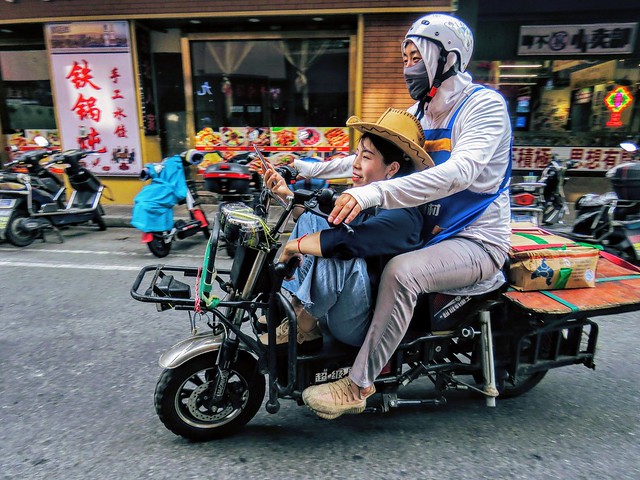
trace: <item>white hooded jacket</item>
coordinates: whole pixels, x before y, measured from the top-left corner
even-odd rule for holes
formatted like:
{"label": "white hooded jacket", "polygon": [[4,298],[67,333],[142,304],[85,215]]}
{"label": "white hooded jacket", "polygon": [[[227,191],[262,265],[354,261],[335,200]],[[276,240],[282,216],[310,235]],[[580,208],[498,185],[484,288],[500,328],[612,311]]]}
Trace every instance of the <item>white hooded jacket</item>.
{"label": "white hooded jacket", "polygon": [[[494,90],[483,88],[472,95],[462,108],[454,123],[451,134],[452,151],[449,160],[435,167],[406,176],[345,190],[357,200],[362,209],[378,206],[385,208],[398,208],[418,206],[453,194],[466,189],[482,193],[495,193],[499,188],[511,159],[511,131],[510,122],[504,98]],[[477,220],[455,236],[468,238],[482,245],[500,266],[506,260],[510,244],[510,205],[508,191],[504,191]],[[457,108],[477,87],[468,73],[459,73],[442,82],[437,93],[427,107],[421,122],[424,130],[445,128]],[[298,161],[294,164],[304,177],[351,177],[354,155],[336,161],[312,164]],[[412,38],[427,65],[427,72],[432,83],[439,51],[435,44],[423,38]],[[477,294],[492,290],[504,280],[500,276],[490,281],[464,289],[465,293]],[[445,67],[445,72],[455,59],[452,52]],[[409,111],[416,115],[417,102]]]}

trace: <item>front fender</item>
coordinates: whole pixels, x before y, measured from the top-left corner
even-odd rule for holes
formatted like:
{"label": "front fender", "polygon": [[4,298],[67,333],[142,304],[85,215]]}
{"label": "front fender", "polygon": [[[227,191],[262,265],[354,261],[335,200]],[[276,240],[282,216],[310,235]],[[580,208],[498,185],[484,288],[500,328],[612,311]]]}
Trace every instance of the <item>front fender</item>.
{"label": "front fender", "polygon": [[215,336],[210,333],[204,333],[198,335],[192,336],[181,341],[174,345],[160,357],[159,364],[162,368],[173,369],[202,354],[218,350],[223,341],[223,336],[219,335]]}

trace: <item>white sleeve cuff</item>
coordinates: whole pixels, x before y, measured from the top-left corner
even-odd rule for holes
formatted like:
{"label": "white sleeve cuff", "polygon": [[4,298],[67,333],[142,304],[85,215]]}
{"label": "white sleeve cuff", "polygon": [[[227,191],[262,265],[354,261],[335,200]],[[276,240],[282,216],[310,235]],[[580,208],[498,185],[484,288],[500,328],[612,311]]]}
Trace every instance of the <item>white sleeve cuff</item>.
{"label": "white sleeve cuff", "polygon": [[363,187],[356,187],[348,189],[344,192],[354,197],[360,206],[362,210],[381,205],[382,199],[381,193],[374,183]]}

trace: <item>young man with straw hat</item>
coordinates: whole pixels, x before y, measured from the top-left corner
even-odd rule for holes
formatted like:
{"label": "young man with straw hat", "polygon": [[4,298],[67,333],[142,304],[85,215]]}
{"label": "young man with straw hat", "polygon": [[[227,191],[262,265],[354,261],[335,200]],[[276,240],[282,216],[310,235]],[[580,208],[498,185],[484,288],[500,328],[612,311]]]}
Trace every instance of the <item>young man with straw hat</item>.
{"label": "young man with straw hat", "polygon": [[[353,234],[342,228],[329,228],[327,221],[307,211],[298,218],[289,242],[285,245],[279,261],[284,262],[295,256],[302,257],[294,278],[284,281],[283,288],[292,294],[298,321],[297,339],[300,351],[308,351],[321,347],[322,337],[317,320],[336,338],[346,344],[361,346],[368,329],[380,276],[385,265],[393,256],[411,251],[422,246],[421,234],[423,217],[418,207],[390,210],[371,209],[358,215],[351,224]],[[375,122],[362,122],[353,116],[346,123],[363,133],[352,164],[353,185],[362,186],[404,176],[434,164],[422,146],[425,140],[422,127],[416,118],[404,110],[389,109]],[[284,198],[291,194],[282,177],[273,170],[265,173],[265,184],[275,193]],[[284,322],[276,331],[277,345],[286,345],[288,338],[288,322]],[[269,341],[265,333],[259,340],[265,344]]]}
{"label": "young man with straw hat", "polygon": [[[418,19],[408,31],[402,44],[405,80],[410,94],[417,102],[410,110],[420,119],[426,138],[425,148],[435,163],[434,167],[397,179],[349,189],[338,199],[329,219],[333,224],[349,223],[363,210],[374,206],[389,209],[426,205],[423,232],[424,248],[394,257],[384,268],[370,328],[348,376],[336,382],[309,387],[303,393],[303,401],[322,418],[332,419],[347,413],[361,413],[366,405],[366,399],[375,392],[374,381],[401,341],[409,325],[419,294],[431,292],[474,295],[486,293],[499,287],[505,281],[500,269],[507,259],[510,237],[510,212],[508,192],[511,164],[511,127],[505,101],[497,92],[472,83],[472,78],[466,71],[473,49],[473,37],[469,28],[457,18],[441,14],[431,14]],[[347,169],[348,159],[330,166],[330,175],[337,176],[341,169]],[[314,175],[320,170],[310,171],[301,168],[302,175]]]}

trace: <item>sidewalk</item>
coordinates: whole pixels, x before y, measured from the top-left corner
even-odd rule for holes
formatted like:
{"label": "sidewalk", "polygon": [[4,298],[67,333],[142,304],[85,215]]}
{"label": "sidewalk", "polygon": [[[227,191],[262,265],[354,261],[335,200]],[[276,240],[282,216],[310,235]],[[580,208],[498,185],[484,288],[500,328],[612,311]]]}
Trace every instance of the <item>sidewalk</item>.
{"label": "sidewalk", "polygon": [[[108,227],[132,227],[131,222],[133,205],[125,205],[101,204],[105,213],[104,220]],[[189,215],[185,205],[177,205],[174,209],[174,220],[181,219],[187,221],[189,220]],[[202,205],[202,207],[209,218],[213,218],[217,214],[218,208],[218,204],[211,204],[207,203]]]}

